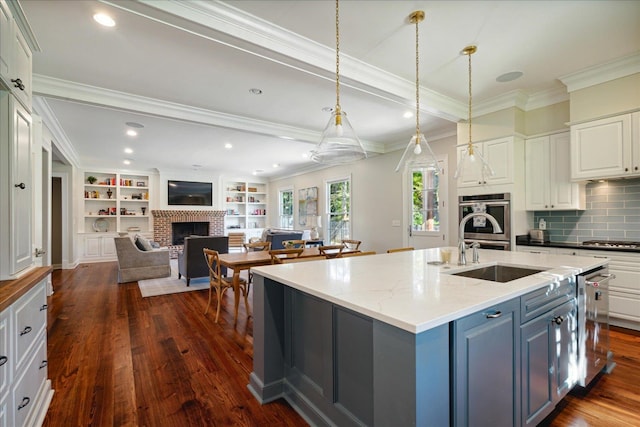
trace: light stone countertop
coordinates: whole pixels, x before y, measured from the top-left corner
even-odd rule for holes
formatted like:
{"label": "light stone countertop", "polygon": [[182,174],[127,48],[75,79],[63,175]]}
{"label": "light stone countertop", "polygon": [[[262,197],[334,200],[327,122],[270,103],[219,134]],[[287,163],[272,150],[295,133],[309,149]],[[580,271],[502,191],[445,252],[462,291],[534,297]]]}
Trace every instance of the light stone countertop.
{"label": "light stone countertop", "polygon": [[[468,264],[464,266],[457,266],[457,248],[450,247],[452,264],[448,265],[429,265],[428,261],[440,261],[438,248],[393,253],[294,263],[252,268],[253,272],[314,296],[413,333],[419,333],[546,286],[558,280],[607,264],[609,259],[566,255],[536,254],[520,252],[489,250],[480,250],[480,264],[471,264],[471,251],[467,254]],[[450,273],[498,264],[522,267],[545,269],[546,271],[504,283],[454,276]]]}

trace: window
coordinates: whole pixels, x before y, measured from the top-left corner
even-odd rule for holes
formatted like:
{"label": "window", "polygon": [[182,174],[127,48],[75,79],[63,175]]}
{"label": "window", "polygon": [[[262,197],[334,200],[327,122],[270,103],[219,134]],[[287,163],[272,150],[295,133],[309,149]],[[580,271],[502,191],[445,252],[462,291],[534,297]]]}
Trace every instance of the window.
{"label": "window", "polygon": [[293,229],[293,205],[294,207],[293,198],[293,189],[289,188],[285,189],[281,189],[279,192],[279,227],[283,229]]}
{"label": "window", "polygon": [[411,171],[412,204],[411,215],[411,228],[412,232],[441,232],[440,192],[440,176],[437,170],[433,170],[425,168],[416,168]]}
{"label": "window", "polygon": [[335,244],[339,243],[344,239],[350,238],[351,232],[351,224],[350,220],[351,216],[350,178],[338,179],[340,180],[329,181],[326,183],[328,227],[328,234],[325,235],[325,244]]}

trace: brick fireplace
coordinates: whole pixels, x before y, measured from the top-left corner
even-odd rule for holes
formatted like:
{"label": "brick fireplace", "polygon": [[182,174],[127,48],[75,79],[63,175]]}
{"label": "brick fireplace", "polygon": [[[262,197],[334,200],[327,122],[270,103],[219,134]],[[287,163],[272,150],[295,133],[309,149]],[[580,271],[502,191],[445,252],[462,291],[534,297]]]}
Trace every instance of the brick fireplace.
{"label": "brick fireplace", "polygon": [[221,210],[151,210],[154,221],[154,236],[153,240],[159,243],[163,247],[169,247],[172,258],[176,258],[178,251],[182,249],[182,245],[172,245],[172,223],[195,222],[209,222],[209,235],[214,236],[219,236],[224,235],[224,217],[226,212]]}

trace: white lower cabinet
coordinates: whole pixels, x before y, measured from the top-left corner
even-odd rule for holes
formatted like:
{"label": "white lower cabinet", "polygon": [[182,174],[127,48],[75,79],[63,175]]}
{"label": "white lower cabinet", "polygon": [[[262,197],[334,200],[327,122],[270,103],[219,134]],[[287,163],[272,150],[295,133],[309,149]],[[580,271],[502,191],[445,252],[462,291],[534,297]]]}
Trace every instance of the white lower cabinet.
{"label": "white lower cabinet", "polygon": [[9,307],[0,313],[0,363],[4,362],[0,367],[0,427],[9,426],[16,427],[41,425],[46,414],[53,392],[48,376],[47,361],[47,340],[46,321],[47,317],[46,288],[46,278],[34,286]]}
{"label": "white lower cabinet", "polygon": [[115,234],[94,233],[81,235],[80,239],[82,251],[82,262],[116,260],[116,255],[115,244],[114,240]]}

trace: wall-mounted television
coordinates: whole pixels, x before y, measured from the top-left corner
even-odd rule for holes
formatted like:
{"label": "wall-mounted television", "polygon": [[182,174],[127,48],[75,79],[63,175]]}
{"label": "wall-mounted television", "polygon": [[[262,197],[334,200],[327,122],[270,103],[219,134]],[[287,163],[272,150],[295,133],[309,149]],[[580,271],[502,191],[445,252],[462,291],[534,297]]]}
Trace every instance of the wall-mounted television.
{"label": "wall-mounted television", "polygon": [[168,205],[185,205],[208,206],[212,206],[212,182],[198,182],[188,181],[168,180]]}

